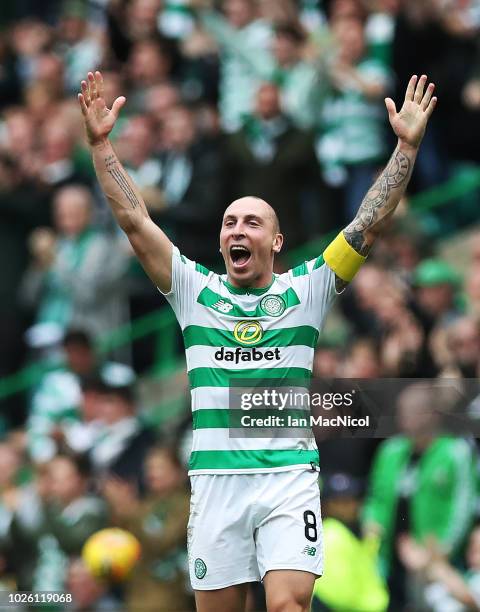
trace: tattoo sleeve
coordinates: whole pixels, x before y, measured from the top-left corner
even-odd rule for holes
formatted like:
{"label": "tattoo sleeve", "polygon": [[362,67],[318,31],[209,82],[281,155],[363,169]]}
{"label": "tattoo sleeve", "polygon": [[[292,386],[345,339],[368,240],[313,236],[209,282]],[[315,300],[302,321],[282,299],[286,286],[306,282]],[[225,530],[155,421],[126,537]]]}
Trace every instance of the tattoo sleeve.
{"label": "tattoo sleeve", "polygon": [[[412,172],[415,154],[403,152],[397,147],[386,167],[366,194],[354,219],[344,230],[345,239],[360,255],[367,256],[376,238],[392,215],[404,193]],[[337,291],[342,291],[346,284],[343,280],[337,277],[336,282]]]}

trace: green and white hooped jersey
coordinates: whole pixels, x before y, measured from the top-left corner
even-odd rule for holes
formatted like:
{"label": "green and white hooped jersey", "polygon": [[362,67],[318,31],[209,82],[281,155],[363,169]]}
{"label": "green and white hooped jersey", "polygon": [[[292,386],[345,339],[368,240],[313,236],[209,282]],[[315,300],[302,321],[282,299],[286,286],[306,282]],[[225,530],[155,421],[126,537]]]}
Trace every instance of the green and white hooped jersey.
{"label": "green and white hooped jersey", "polygon": [[183,333],[193,412],[193,441],[188,474],[248,473],[283,471],[318,464],[319,459],[314,437],[229,437],[229,387],[235,379],[275,379],[274,386],[298,385],[299,380],[308,384],[311,374],[315,347],[325,315],[335,293],[335,276],[321,256],[274,278],[270,287],[259,289],[239,289],[228,284],[226,275],[221,276],[186,258],[174,246],[172,260],[172,289],[166,296],[176,315]]}

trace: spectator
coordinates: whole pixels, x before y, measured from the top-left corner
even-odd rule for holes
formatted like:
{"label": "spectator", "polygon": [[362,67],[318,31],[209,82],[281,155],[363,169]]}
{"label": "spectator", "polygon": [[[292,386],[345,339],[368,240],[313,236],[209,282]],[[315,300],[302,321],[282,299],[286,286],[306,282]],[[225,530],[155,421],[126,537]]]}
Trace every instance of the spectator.
{"label": "spectator", "polygon": [[27,423],[28,449],[31,459],[36,462],[43,462],[51,460],[64,443],[76,452],[88,451],[93,443],[92,434],[99,429],[97,407],[90,394],[95,392],[102,384],[102,379],[114,385],[132,384],[135,377],[133,370],[125,365],[109,362],[101,362],[95,353],[91,338],[84,331],[72,329],[65,334],[62,343],[65,361],[63,366],[45,375],[32,397],[30,413]]}
{"label": "spectator", "polygon": [[65,77],[66,90],[70,93],[76,93],[79,82],[87,71],[96,68],[101,61],[103,53],[100,32],[94,32],[87,20],[86,7],[80,3],[69,2],[65,4],[58,27],[58,50],[63,59],[66,68]]}
{"label": "spectator", "polygon": [[416,288],[416,301],[423,315],[429,319],[432,324],[441,325],[445,325],[459,315],[459,311],[455,301],[456,290],[459,283],[459,277],[455,270],[446,262],[439,259],[428,259],[421,262],[416,268],[413,275],[413,283]]}
{"label": "spectator", "polygon": [[161,210],[165,205],[162,192],[159,186],[162,173],[161,163],[154,153],[158,140],[158,135],[151,120],[146,115],[139,115],[130,118],[128,122],[122,131],[117,142],[118,155],[132,178],[139,187],[146,204],[150,211]]}
{"label": "spectator", "polygon": [[[430,334],[437,321],[436,316],[430,315],[426,309],[429,292],[418,294],[418,301],[407,285],[392,274],[371,264],[363,269],[353,283],[353,291],[341,298],[342,313],[347,317],[356,333],[376,338],[379,343],[384,375],[404,377],[427,377],[436,375],[438,370],[431,355]],[[448,294],[447,307],[452,304],[453,295],[449,287]],[[426,282],[431,277],[421,274],[417,277],[414,272],[414,279],[419,278]],[[442,302],[435,302],[432,308],[443,308]],[[376,288],[381,285],[383,289],[380,294]]]}
{"label": "spectator", "polygon": [[345,356],[341,370],[341,376],[346,378],[361,379],[376,379],[381,377],[382,373],[382,366],[378,349],[375,344],[367,339],[358,339],[351,344]]}
{"label": "spectator", "polygon": [[127,76],[131,93],[129,97],[129,109],[135,112],[142,112],[145,110],[146,100],[149,88],[164,83],[168,83],[172,75],[172,63],[173,61],[168,48],[158,40],[154,39],[144,39],[133,43],[127,66]]}
{"label": "spectator", "polygon": [[274,62],[271,77],[279,86],[281,91],[282,107],[296,125],[301,128],[311,128],[317,125],[323,90],[326,89],[326,77],[324,70],[319,61],[310,63],[303,60],[302,53],[306,38],[304,32],[296,24],[280,23],[275,26],[275,32],[272,49]]}
{"label": "spectator", "polygon": [[225,17],[213,10],[207,10],[203,9],[199,11],[202,25],[215,39],[220,47],[220,80],[219,105],[222,127],[228,132],[234,132],[241,127],[244,114],[253,112],[255,92],[262,79],[252,69],[251,63],[245,59],[246,50],[250,51],[249,59],[267,49],[271,43],[271,29],[268,23],[257,17],[254,0],[225,0],[223,4]]}
{"label": "spectator", "polygon": [[467,317],[460,317],[453,322],[446,330],[446,340],[448,355],[448,360],[443,376],[449,378],[461,377],[466,378],[473,378],[477,377],[479,372],[480,350],[480,332],[478,323],[475,319]]}
{"label": "spectator", "polygon": [[314,359],[313,372],[314,377],[319,378],[326,378],[324,379],[334,378],[339,372],[341,360],[340,348],[338,346],[332,345],[328,342],[324,342],[321,340],[315,351]]}
{"label": "spectator", "polygon": [[[3,348],[0,352],[0,379],[5,379],[19,368],[24,358],[24,346],[21,340],[27,324],[26,318],[20,309],[17,297],[20,289],[20,281],[28,265],[28,251],[27,242],[29,234],[35,227],[49,223],[48,200],[44,195],[23,172],[20,163],[2,150],[0,154],[0,256],[2,263],[2,282],[0,286],[0,344]],[[13,424],[18,424],[24,420],[26,413],[21,397],[17,395],[0,402],[0,413]]]}
{"label": "spectator", "polygon": [[[317,441],[322,458],[322,472],[328,480],[335,473],[340,471],[357,480],[360,486],[365,486],[369,472],[373,455],[377,445],[377,441],[368,437],[340,436],[334,428],[332,436]],[[382,376],[382,367],[378,347],[368,339],[358,339],[353,341],[343,353],[341,361],[336,372],[336,377],[348,379],[348,383],[356,385],[358,379],[376,380]],[[324,433],[320,428],[319,434]]]}
{"label": "spectator", "polygon": [[279,90],[275,85],[266,83],[261,86],[257,94],[254,114],[248,116],[241,130],[230,136],[227,142],[227,152],[231,181],[229,201],[247,194],[254,194],[272,203],[278,215],[281,229],[285,234],[287,248],[298,246],[305,238],[305,225],[302,219],[302,202],[309,185],[313,185],[315,178],[315,162],[312,138],[309,133],[298,130],[283,113],[280,104]]}
{"label": "spectator", "polygon": [[389,76],[383,64],[366,56],[366,50],[363,24],[359,19],[343,18],[334,21],[332,28],[338,48],[336,55],[331,62],[328,72],[332,90],[326,97],[322,106],[320,125],[320,133],[317,145],[317,150],[326,182],[333,187],[342,187],[344,191],[344,221],[349,222],[355,215],[361,202],[372,183],[380,163],[385,159],[387,148],[385,128],[386,113],[383,102],[389,83]]}
{"label": "spectator", "polygon": [[[194,113],[184,106],[176,106],[167,113],[161,134],[162,150],[160,154],[161,176],[159,183],[164,196],[166,208],[157,218],[163,225],[171,228],[171,237],[180,250],[188,251],[190,257],[207,265],[215,265],[218,260],[217,238],[219,217],[225,202],[224,190],[223,165],[217,140],[202,137],[197,126]],[[203,241],[198,241],[198,232],[202,233]]]}
{"label": "spectator", "polygon": [[[237,55],[245,64],[250,66],[250,70],[252,77],[256,76],[259,81],[271,81],[277,83],[280,88],[283,108],[298,128],[311,128],[317,123],[322,90],[320,63],[308,62],[303,59],[302,54],[306,36],[301,26],[295,22],[282,22],[277,23],[274,27],[274,35],[270,48],[263,48],[259,46],[239,45],[235,36],[231,37],[226,36],[221,39],[225,52],[231,55]],[[244,109],[243,115],[252,110]]]}
{"label": "spectator", "polygon": [[104,427],[99,407],[100,396],[104,385],[102,378],[92,375],[93,376],[83,378],[81,382],[81,398],[79,408],[79,419],[71,423],[62,434],[62,441],[67,448],[78,454],[90,452],[103,433]]}
{"label": "spectator", "polygon": [[325,564],[324,575],[315,584],[312,612],[349,610],[351,612],[383,612],[388,608],[388,593],[378,570],[376,559],[377,548],[374,541],[360,537],[359,517],[361,505],[361,485],[353,478],[343,473],[336,473],[324,480],[322,491],[324,521],[323,526],[325,553]]}
{"label": "spectator", "polygon": [[477,318],[480,316],[480,266],[475,266],[470,271],[466,281],[465,286],[468,303],[468,310],[471,314],[473,316]]}
{"label": "spectator", "polygon": [[370,478],[370,485],[363,515],[363,522],[366,532],[381,537],[381,555],[384,572],[388,575],[392,605],[403,606],[406,600],[404,566],[395,554],[396,543],[403,534],[408,534],[417,542],[425,545],[430,542],[451,559],[459,552],[474,517],[474,497],[476,489],[475,465],[471,449],[465,440],[441,433],[439,417],[435,412],[436,402],[435,390],[422,383],[409,386],[400,394],[397,406],[397,420],[401,434],[383,442],[380,446],[375,457]]}
{"label": "spectator", "polygon": [[418,544],[412,539],[407,536],[401,539],[399,543],[399,554],[404,564],[411,573],[418,599],[417,605],[426,606],[433,612],[441,612],[445,610],[451,610],[455,612],[463,612],[480,609],[480,532],[477,524],[470,533],[466,556],[466,571],[460,571],[436,551]]}
{"label": "spectator", "polygon": [[98,476],[102,478],[121,478],[134,487],[135,491],[143,494],[145,487],[145,479],[142,473],[142,467],[147,453],[156,440],[152,431],[143,425],[136,411],[136,404],[134,400],[132,387],[125,385],[120,387],[105,384],[99,389],[98,406],[98,415],[104,425],[101,436],[97,439],[90,453],[91,460]]}
{"label": "spectator", "polygon": [[82,559],[78,557],[73,559],[69,562],[65,590],[72,595],[72,604],[65,606],[65,609],[73,612],[88,612],[94,610],[97,612],[123,612],[124,608],[119,598],[114,596],[109,590],[108,584],[92,576]]}
{"label": "spectator", "polygon": [[115,240],[101,233],[90,225],[92,199],[90,191],[85,187],[74,185],[61,189],[54,199],[54,222],[57,236],[47,229],[40,229],[33,233],[29,244],[34,259],[23,280],[23,301],[32,309],[38,304],[36,323],[53,323],[63,330],[70,326],[84,328],[96,338],[117,326],[126,319],[126,307],[122,282],[125,274],[128,258]]}
{"label": "spectator", "polygon": [[23,86],[30,84],[36,73],[36,63],[40,55],[47,49],[51,42],[52,31],[47,24],[38,19],[32,18],[26,18],[17,22],[12,29],[11,34],[11,49],[16,57],[15,68],[17,74]]}
{"label": "spectator", "polygon": [[41,469],[33,486],[26,488],[19,500],[14,511],[9,532],[11,547],[9,555],[18,577],[18,588],[22,590],[65,590],[67,560],[70,555],[79,555],[87,538],[96,531],[106,526],[106,508],[99,498],[88,493],[90,473],[88,463],[82,458],[65,455],[59,455]]}
{"label": "spectator", "polygon": [[183,611],[192,609],[192,604],[185,589],[186,535],[189,507],[189,498],[185,485],[185,474],[174,452],[167,448],[153,448],[146,457],[144,467],[147,489],[147,496],[143,502],[139,501],[133,489],[128,484],[113,480],[107,481],[104,491],[109,502],[114,522],[132,533],[139,539],[142,549],[142,556],[127,587],[127,608],[133,610],[141,609],[147,612],[162,611],[166,612]]}
{"label": "spectator", "polygon": [[74,157],[74,134],[69,130],[64,118],[55,117],[44,122],[40,134],[40,150],[38,163],[39,173],[39,180],[52,189],[56,190],[68,184],[82,183],[88,185],[90,182],[90,177],[85,174],[82,169],[77,167]]}
{"label": "spectator", "polygon": [[158,16],[161,6],[161,0],[134,0],[130,2],[109,3],[107,8],[108,30],[110,47],[115,59],[121,63],[128,62],[133,44],[137,41],[158,39],[172,52],[176,46],[168,39],[158,34]]}
{"label": "spectator", "polygon": [[156,129],[160,129],[165,122],[168,115],[169,111],[180,104],[180,95],[178,89],[171,83],[160,84],[150,88],[147,95],[145,109],[147,113],[154,122]]}

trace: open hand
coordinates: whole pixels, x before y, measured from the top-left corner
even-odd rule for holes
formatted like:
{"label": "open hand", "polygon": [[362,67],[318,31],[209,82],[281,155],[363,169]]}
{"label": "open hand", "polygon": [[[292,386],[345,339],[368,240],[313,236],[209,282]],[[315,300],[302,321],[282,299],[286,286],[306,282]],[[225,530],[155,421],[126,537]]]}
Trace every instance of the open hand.
{"label": "open hand", "polygon": [[419,78],[415,75],[410,78],[402,108],[397,112],[394,101],[390,98],[386,98],[385,102],[389,116],[390,123],[395,133],[399,140],[413,148],[418,148],[425,132],[426,126],[437,102],[437,98],[432,96],[435,86],[431,82],[425,90],[425,85],[427,81],[427,76],[423,75]]}
{"label": "open hand", "polygon": [[118,517],[130,517],[135,515],[138,511],[140,503],[138,497],[135,486],[131,483],[114,475],[110,475],[104,480],[102,488],[102,494],[109,504],[113,513]]}
{"label": "open hand", "polygon": [[86,81],[81,82],[82,93],[78,93],[78,98],[84,118],[88,141],[92,145],[98,144],[107,138],[113,127],[118,117],[120,111],[126,101],[125,96],[120,96],[114,101],[111,109],[107,108],[104,98],[103,83],[103,78],[100,72],[96,70],[95,75],[89,71]]}
{"label": "open hand", "polygon": [[44,227],[39,227],[32,232],[29,238],[28,243],[30,251],[37,264],[42,268],[48,268],[54,261],[56,253],[56,238],[55,234],[51,229]]}
{"label": "open hand", "polygon": [[398,555],[404,566],[408,568],[411,571],[416,572],[425,571],[428,565],[431,561],[431,555],[428,549],[414,541],[411,536],[405,534],[399,536],[397,540],[397,549]]}

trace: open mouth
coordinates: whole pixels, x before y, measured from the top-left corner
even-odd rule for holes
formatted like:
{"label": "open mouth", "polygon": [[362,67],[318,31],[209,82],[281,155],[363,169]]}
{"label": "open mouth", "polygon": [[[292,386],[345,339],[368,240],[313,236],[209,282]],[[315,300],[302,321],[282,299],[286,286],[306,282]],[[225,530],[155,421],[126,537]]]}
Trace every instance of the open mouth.
{"label": "open mouth", "polygon": [[251,253],[248,248],[242,245],[232,245],[230,248],[230,256],[234,266],[238,268],[243,267],[248,263],[251,257]]}

